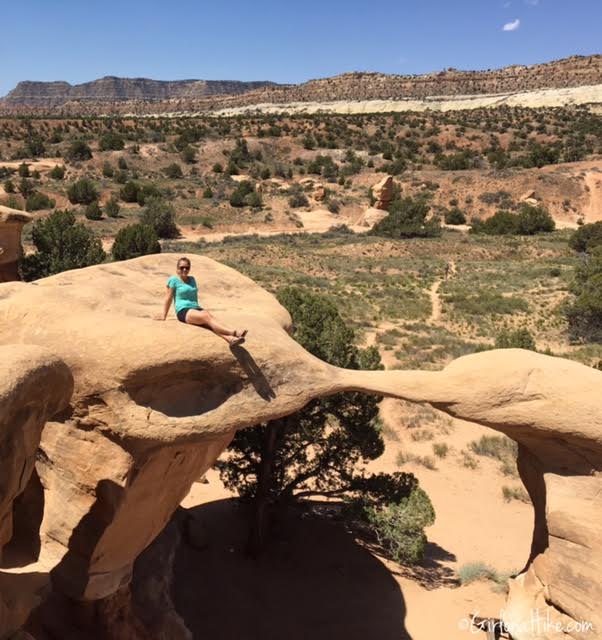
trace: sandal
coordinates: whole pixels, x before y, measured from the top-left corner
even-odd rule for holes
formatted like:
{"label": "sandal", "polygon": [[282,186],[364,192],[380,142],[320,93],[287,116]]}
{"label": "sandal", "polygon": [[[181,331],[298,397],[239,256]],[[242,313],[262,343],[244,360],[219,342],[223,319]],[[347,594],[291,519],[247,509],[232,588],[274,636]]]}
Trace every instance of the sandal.
{"label": "sandal", "polygon": [[236,346],[244,342],[245,340],[246,335],[248,331],[249,330],[245,329],[242,331],[235,330],[233,338],[229,342],[230,346]]}

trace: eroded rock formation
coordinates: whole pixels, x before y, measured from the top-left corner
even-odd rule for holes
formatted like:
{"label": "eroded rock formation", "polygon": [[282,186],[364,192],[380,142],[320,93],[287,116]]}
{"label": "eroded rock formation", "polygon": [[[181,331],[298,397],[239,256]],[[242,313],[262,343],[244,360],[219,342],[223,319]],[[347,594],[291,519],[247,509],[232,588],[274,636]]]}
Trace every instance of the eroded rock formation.
{"label": "eroded rock formation", "polygon": [[[70,407],[47,424],[42,436],[38,469],[45,495],[44,516],[40,531],[43,560],[52,568],[54,587],[74,599],[102,601],[124,591],[139,553],[159,534],[194,480],[208,468],[227,445],[235,430],[294,412],[313,398],[351,389],[429,403],[447,413],[497,429],[519,442],[519,470],[536,508],[532,553],[524,572],[512,584],[506,618],[512,624],[525,622],[533,607],[559,621],[585,620],[602,629],[598,604],[602,599],[601,585],[595,570],[602,562],[602,533],[600,527],[600,472],[602,468],[602,413],[599,397],[602,373],[572,362],[519,350],[493,351],[460,358],[441,372],[399,371],[375,372],[344,371],[327,365],[304,351],[288,334],[290,317],[271,295],[237,272],[206,258],[194,257],[192,271],[201,285],[202,303],[226,323],[250,328],[246,344],[232,350],[211,332],[174,321],[156,322],[151,319],[160,309],[165,280],[172,274],[178,256],[166,254],[59,274],[35,283],[8,283],[0,286],[0,343],[31,342],[48,347],[69,366],[76,383]],[[519,640],[552,639],[554,635],[514,634]],[[580,633],[579,638],[598,637]]]}
{"label": "eroded rock formation", "polygon": [[21,234],[24,224],[32,220],[32,215],[0,205],[0,283],[19,280],[18,268],[18,262],[22,255]]}
{"label": "eroded rock formation", "polygon": [[[13,505],[15,500],[25,489],[33,472],[36,455],[43,426],[50,417],[68,405],[73,387],[73,379],[67,366],[46,350],[35,346],[17,345],[0,346],[0,560],[3,548],[13,535]],[[15,593],[18,579],[12,581],[1,578],[0,583],[0,636],[7,630],[16,628],[26,617],[27,609],[23,610],[17,601],[26,599],[23,594]]]}
{"label": "eroded rock formation", "polygon": [[377,183],[372,188],[372,193],[375,200],[374,208],[380,210],[388,210],[390,204],[393,198],[394,184],[392,176],[385,176]]}
{"label": "eroded rock formation", "polygon": [[[373,391],[418,402],[427,402],[453,416],[484,425],[505,433],[519,444],[518,469],[535,508],[534,533],[530,558],[524,571],[511,582],[505,617],[516,640],[535,640],[563,638],[599,638],[602,630],[602,583],[599,572],[602,561],[602,406],[600,398],[602,372],[570,361],[516,349],[480,353],[460,358],[440,372],[388,372],[379,375],[369,372],[345,372],[341,374],[355,390]],[[560,634],[555,629],[573,629],[572,633]]]}
{"label": "eroded rock formation", "polygon": [[43,433],[38,471],[44,489],[45,505],[41,533],[45,564],[54,564],[54,584],[73,598],[94,600],[108,596],[128,582],[135,557],[159,534],[195,479],[208,469],[229,442],[235,429],[295,411],[329,385],[330,367],[307,355],[285,332],[291,318],[272,296],[234,271],[207,259],[194,259],[195,273],[202,284],[203,302],[226,323],[250,326],[253,349],[231,352],[223,340],[203,329],[188,327],[173,320],[163,323],[151,319],[159,311],[166,279],[173,272],[176,256],[162,256],[68,272],[33,283],[6,283],[0,291],[0,343],[31,342],[47,346],[67,363],[74,375],[75,389],[70,408],[60,421],[49,421]]}

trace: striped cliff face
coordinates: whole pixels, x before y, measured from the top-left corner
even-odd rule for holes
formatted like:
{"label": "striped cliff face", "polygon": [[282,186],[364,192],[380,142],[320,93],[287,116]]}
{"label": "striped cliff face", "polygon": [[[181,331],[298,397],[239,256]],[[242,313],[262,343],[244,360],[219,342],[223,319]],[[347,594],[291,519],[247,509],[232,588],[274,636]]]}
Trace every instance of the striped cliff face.
{"label": "striped cliff face", "polygon": [[[65,114],[100,114],[115,110],[122,113],[160,113],[230,109],[260,105],[283,105],[295,103],[316,103],[322,111],[325,103],[365,101],[406,101],[402,110],[420,110],[410,102],[445,98],[451,101],[463,96],[474,100],[464,100],[460,108],[467,109],[485,105],[474,103],[475,98],[602,85],[602,55],[587,56],[575,56],[546,63],[525,66],[517,65],[482,71],[468,71],[449,69],[422,75],[397,75],[367,72],[353,72],[327,78],[316,79],[300,84],[283,85],[267,81],[212,81],[200,80],[160,81],[143,78],[127,78],[107,77],[78,85],[61,82],[21,82],[4,98],[0,99],[0,110],[5,113],[40,113],[59,107],[66,109]],[[569,95],[562,104],[574,103],[574,99]],[[389,105],[387,111],[397,110]]]}

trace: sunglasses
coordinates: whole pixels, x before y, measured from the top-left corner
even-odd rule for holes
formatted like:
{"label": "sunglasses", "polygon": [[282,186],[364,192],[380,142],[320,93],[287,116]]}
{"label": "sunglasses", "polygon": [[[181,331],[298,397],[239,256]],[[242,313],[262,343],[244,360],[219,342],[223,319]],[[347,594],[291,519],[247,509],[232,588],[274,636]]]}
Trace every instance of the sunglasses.
{"label": "sunglasses", "polygon": [[184,270],[188,271],[190,270],[190,266],[179,266],[178,269],[180,270]]}

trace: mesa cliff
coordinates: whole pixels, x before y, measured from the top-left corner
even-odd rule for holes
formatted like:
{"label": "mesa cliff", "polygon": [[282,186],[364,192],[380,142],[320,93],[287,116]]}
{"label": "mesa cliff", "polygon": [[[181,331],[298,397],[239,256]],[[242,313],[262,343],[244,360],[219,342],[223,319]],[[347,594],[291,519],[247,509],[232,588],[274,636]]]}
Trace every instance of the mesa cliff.
{"label": "mesa cliff", "polygon": [[21,81],[1,102],[7,106],[30,105],[28,106],[51,108],[73,101],[104,103],[135,101],[157,101],[175,99],[190,99],[224,95],[236,95],[276,84],[268,81],[190,80],[162,81],[145,78],[123,78],[107,76],[90,82],[73,85],[67,82]]}
{"label": "mesa cliff", "polygon": [[[38,487],[39,545],[30,547],[28,563],[0,572],[0,638],[18,629],[51,593],[59,593],[73,602],[104,612],[114,596],[128,592],[135,561],[162,531],[193,482],[213,464],[237,430],[295,412],[312,399],[351,390],[428,403],[451,415],[499,430],[519,443],[519,472],[534,504],[535,516],[531,553],[521,574],[511,581],[505,621],[518,629],[535,608],[563,626],[586,619],[595,630],[567,637],[596,638],[602,623],[599,607],[602,591],[597,569],[602,561],[602,538],[599,521],[602,461],[602,410],[599,400],[602,372],[570,361],[520,350],[497,350],[461,357],[441,371],[347,371],[330,366],[309,354],[289,336],[291,318],[272,295],[232,269],[206,258],[195,257],[193,268],[203,284],[203,302],[225,322],[250,328],[246,344],[230,349],[212,332],[173,321],[153,321],[177,256],[164,254],[66,272],[32,283],[11,282],[0,285],[0,340],[5,384],[0,389],[0,434],[11,459],[30,461],[9,466],[2,459],[0,521],[10,523],[17,494],[22,493],[19,510],[25,507],[34,488]],[[519,640],[550,639],[555,635],[533,633],[528,624],[513,636]],[[37,576],[35,588],[23,587],[23,573]],[[44,396],[31,393],[31,384],[44,389]],[[39,447],[34,471],[31,452]],[[9,523],[1,542],[10,538]]]}
{"label": "mesa cliff", "polygon": [[421,100],[440,97],[485,96],[602,85],[602,55],[570,57],[541,64],[508,66],[503,68],[479,71],[448,69],[420,75],[400,75],[371,72],[350,72],[327,78],[314,79],[298,84],[281,84],[265,81],[250,82],[194,80],[166,81],[109,77],[73,86],[66,82],[21,82],[5,97],[0,100],[0,113],[10,114],[27,113],[42,114],[51,111],[53,115],[88,115],[108,113],[139,114],[186,112],[206,112],[269,104],[312,103],[372,101]]}

